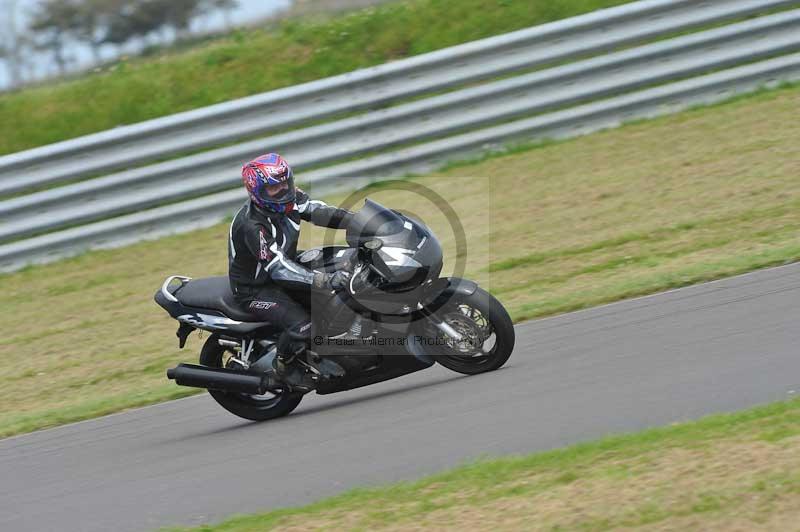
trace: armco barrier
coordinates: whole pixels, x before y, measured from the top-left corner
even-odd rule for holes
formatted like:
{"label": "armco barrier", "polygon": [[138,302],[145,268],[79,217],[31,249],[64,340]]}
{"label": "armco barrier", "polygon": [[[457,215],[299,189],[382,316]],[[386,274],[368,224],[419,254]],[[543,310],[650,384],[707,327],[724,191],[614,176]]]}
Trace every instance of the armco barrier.
{"label": "armco barrier", "polygon": [[[626,120],[657,115],[700,103],[718,101],[734,93],[752,90],[762,85],[800,78],[800,43],[800,8],[575,61],[395,106],[165,162],[132,169],[0,202],[0,243],[0,269],[9,270],[31,261],[39,262],[92,247],[105,247],[215,223],[232,212],[244,197],[238,188],[237,165],[264,148],[279,149],[298,165],[303,183],[313,183],[318,191],[341,177],[369,178],[427,169],[471,150],[491,148],[510,141],[534,138],[561,138],[609,127]],[[693,28],[699,19],[720,21],[761,8],[788,6],[799,2],[750,2],[721,0],[712,2],[642,2],[620,7],[512,34],[537,35],[579,30],[582,35],[605,33],[620,38],[619,28],[602,25],[605,18],[642,34],[645,22],[660,28],[665,20],[674,25],[678,13]],[[434,53],[444,57],[458,49],[467,55],[499,48],[498,42],[521,42],[508,36],[493,37],[494,49],[481,41]],[[569,41],[544,41],[542,45],[552,57],[554,47],[570,48]],[[7,158],[24,159],[25,152],[0,159],[0,173]],[[651,29],[649,35],[663,35],[666,31]],[[429,65],[425,55],[412,60]],[[697,9],[697,17],[687,16],[692,9]],[[110,153],[120,149],[111,143]],[[39,214],[31,217],[31,205]],[[656,12],[661,18],[649,19]]]}
{"label": "armco barrier", "polygon": [[560,21],[468,43],[427,54],[308,83],[78,138],[6,156],[0,158],[0,195],[23,190],[31,184],[52,183],[105,172],[251,136],[338,114],[371,108],[397,100],[540,65],[600,52],[674,32],[714,23],[760,11],[796,4],[796,0],[644,0]]}

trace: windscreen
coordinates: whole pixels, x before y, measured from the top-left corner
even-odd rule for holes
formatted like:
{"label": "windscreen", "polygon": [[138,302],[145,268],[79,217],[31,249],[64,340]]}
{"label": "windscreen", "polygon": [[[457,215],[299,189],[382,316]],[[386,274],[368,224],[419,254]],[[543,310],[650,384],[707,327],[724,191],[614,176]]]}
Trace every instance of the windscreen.
{"label": "windscreen", "polygon": [[374,201],[367,199],[364,206],[355,214],[347,229],[346,239],[350,246],[356,247],[371,239],[379,238],[385,242],[393,239],[389,238],[403,233],[405,220],[398,214]]}
{"label": "windscreen", "polygon": [[370,267],[390,283],[392,290],[410,290],[420,286],[430,277],[438,277],[442,266],[442,249],[437,239],[423,223],[386,208],[374,201],[367,199],[363,207],[355,214],[348,227],[347,240],[350,246],[356,247],[370,240],[377,239],[382,242],[382,247],[370,255]]}

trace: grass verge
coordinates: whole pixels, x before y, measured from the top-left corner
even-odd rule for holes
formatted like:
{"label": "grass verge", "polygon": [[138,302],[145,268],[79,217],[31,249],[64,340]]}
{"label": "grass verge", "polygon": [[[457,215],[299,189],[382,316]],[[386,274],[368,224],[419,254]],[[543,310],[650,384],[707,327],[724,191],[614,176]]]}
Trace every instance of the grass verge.
{"label": "grass verge", "polygon": [[[488,287],[507,307],[515,320],[562,312],[800,259],[800,159],[798,155],[800,88],[790,87],[707,109],[697,110],[453,168],[426,178],[413,178],[443,196],[460,216],[468,241],[465,275]],[[179,273],[197,277],[226,274],[228,226],[224,225],[115,250],[95,252],[72,259],[0,276],[0,307],[3,311],[0,357],[7,362],[0,369],[0,435],[6,436],[187,394],[164,379],[165,368],[178,362],[194,360],[202,342],[193,334],[183,352],[176,348],[175,325],[152,301],[152,294],[168,274]],[[428,200],[378,184],[369,192],[373,199],[419,216],[440,236],[447,258],[445,271],[452,267],[456,244],[447,219]],[[321,242],[323,232],[311,227],[303,231],[302,248]]]}
{"label": "grass verge", "polygon": [[220,524],[180,530],[201,530],[207,532],[237,532],[271,530],[583,530],[601,531],[628,528],[639,530],[791,530],[800,522],[800,400],[791,400],[732,414],[710,416],[698,421],[603,439],[544,453],[478,461],[418,481],[371,489],[357,489],[307,506],[233,518]]}
{"label": "grass verge", "polygon": [[324,20],[294,19],[260,28],[245,29],[186,51],[120,62],[102,71],[84,77],[0,95],[0,154],[10,153],[91,133],[317,79],[559,19],[624,3],[631,0],[535,0],[404,0]]}

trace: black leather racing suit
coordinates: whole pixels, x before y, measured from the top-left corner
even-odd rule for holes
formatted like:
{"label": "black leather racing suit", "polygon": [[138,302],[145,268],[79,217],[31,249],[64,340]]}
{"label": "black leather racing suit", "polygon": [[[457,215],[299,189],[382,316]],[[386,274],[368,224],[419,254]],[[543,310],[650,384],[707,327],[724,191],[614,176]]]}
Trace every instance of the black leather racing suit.
{"label": "black leather racing suit", "polygon": [[[287,292],[310,290],[315,280],[315,272],[295,261],[301,220],[309,221],[315,225],[332,228],[345,228],[353,215],[349,211],[330,206],[321,201],[312,200],[298,188],[294,208],[286,213],[277,213],[261,209],[249,201],[237,213],[230,226],[228,254],[229,258],[229,277],[231,289],[242,308],[255,315],[259,320],[268,321],[297,336],[306,337],[300,343],[306,342],[310,338],[311,324],[309,312]],[[278,347],[279,352],[284,355],[289,343],[289,334],[283,334]]]}

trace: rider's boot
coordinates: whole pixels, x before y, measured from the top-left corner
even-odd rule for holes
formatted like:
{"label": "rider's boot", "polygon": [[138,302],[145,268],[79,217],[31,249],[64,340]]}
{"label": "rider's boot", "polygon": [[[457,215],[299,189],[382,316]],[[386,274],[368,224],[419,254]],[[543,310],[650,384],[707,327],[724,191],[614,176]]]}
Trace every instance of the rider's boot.
{"label": "rider's boot", "polygon": [[338,364],[328,358],[323,358],[310,351],[306,351],[306,359],[304,363],[299,360],[300,355],[289,358],[280,355],[276,356],[273,362],[273,368],[277,377],[299,391],[309,391],[315,388],[320,378],[327,379],[345,376],[345,370]]}
{"label": "rider's boot", "polygon": [[273,361],[273,368],[276,376],[293,388],[302,391],[310,391],[316,387],[317,376],[307,370],[308,369],[299,362],[304,358],[307,347],[307,339],[288,330],[280,336],[277,345],[277,355]]}
{"label": "rider's boot", "polygon": [[317,370],[323,378],[337,378],[345,375],[345,370],[337,363],[329,358],[324,358],[320,356],[315,352],[307,349],[307,362]]}
{"label": "rider's boot", "polygon": [[276,375],[292,387],[304,390],[314,389],[320,378],[329,379],[343,376],[345,372],[340,365],[326,358],[323,358],[308,348],[308,340],[290,331],[285,331],[278,341],[277,354],[272,364]]}
{"label": "rider's boot", "polygon": [[315,388],[318,377],[304,368],[297,360],[297,356],[292,354],[288,356],[278,354],[273,361],[273,367],[276,377],[298,391],[310,391]]}

